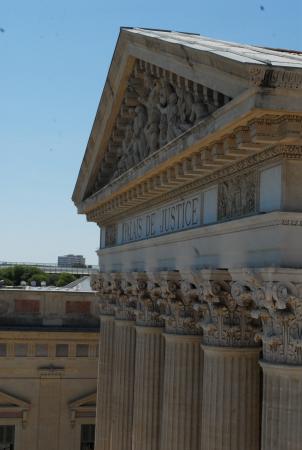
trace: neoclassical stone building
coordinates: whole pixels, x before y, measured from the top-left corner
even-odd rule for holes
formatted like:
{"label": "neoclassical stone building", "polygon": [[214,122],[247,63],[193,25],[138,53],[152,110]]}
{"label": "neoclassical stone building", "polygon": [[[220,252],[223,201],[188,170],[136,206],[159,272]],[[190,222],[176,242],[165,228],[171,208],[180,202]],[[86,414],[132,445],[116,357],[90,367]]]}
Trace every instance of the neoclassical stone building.
{"label": "neoclassical stone building", "polygon": [[92,281],[97,292],[101,326],[97,399],[96,450],[302,450],[302,54],[294,51],[256,47],[212,40],[191,34],[155,30],[123,28],[120,33],[73,196],[78,212],[100,225],[99,272]]}

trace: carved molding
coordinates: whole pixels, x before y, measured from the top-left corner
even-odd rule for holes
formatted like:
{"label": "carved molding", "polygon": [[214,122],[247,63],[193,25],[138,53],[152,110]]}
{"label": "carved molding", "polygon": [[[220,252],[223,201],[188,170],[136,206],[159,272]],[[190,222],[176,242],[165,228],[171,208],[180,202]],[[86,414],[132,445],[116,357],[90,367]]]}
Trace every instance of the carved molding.
{"label": "carved molding", "polygon": [[87,214],[87,220],[104,224],[123,214],[127,209],[127,213],[144,205],[146,200],[158,202],[201,186],[205,186],[220,178],[230,176],[278,155],[288,158],[295,159],[301,158],[302,117],[293,115],[267,116],[252,120],[244,127],[239,127],[229,134],[224,136],[218,141],[208,144],[197,152],[191,154],[183,158],[181,162],[171,162],[170,167],[160,170],[156,174],[138,181],[122,194],[118,192],[109,200],[104,200],[99,205],[97,198],[88,200],[90,210]]}
{"label": "carved molding", "polygon": [[[172,192],[163,193],[155,198],[148,199],[148,205],[150,208],[169,201],[178,196],[183,196],[196,189],[205,187],[213,183],[223,181],[230,177],[236,176],[237,172],[242,172],[249,171],[267,161],[274,161],[281,158],[283,159],[298,160],[302,159],[302,146],[294,145],[282,145],[272,147],[260,153],[253,154],[253,155],[246,159],[231,165],[223,169],[218,170],[214,173],[204,178],[199,179],[176,188]],[[145,208],[145,203],[141,206],[130,207],[126,211],[122,208],[114,210],[110,213],[108,211],[108,220],[116,220],[135,214]],[[91,220],[96,221],[102,217],[102,222],[106,223],[105,218],[107,214],[102,212],[102,208],[96,212],[91,214]]]}
{"label": "carved molding", "polygon": [[284,88],[297,89],[302,88],[302,77],[301,73],[295,72],[289,70],[285,70],[267,69],[260,67],[254,67],[250,69],[250,79],[253,84],[257,86],[263,87],[274,88]]}

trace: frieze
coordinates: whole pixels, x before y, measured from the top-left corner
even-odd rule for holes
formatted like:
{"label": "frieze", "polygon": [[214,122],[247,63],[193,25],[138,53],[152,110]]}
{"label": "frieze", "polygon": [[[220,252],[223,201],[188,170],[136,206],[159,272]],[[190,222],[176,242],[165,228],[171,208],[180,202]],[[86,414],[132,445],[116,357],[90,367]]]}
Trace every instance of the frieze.
{"label": "frieze", "polygon": [[[199,179],[187,183],[179,187],[175,187],[174,190],[157,196],[148,200],[148,205],[152,207],[171,200],[176,197],[187,195],[191,191],[208,186],[216,182],[222,182],[229,177],[235,176],[240,172],[248,170],[258,166],[267,161],[272,160],[272,161],[279,158],[294,159],[294,160],[302,158],[302,146],[298,145],[272,145],[271,147],[262,152],[256,153],[245,159],[229,165]],[[90,220],[97,221],[101,215],[103,218],[103,223],[106,223],[103,209],[100,209],[98,213],[97,210],[93,215]],[[138,209],[142,208],[142,204],[136,206],[127,208],[127,212],[127,216],[137,212]],[[113,210],[110,216],[110,221],[114,217],[122,217],[126,214],[124,211],[122,214],[118,208],[115,214]]]}
{"label": "frieze", "polygon": [[219,183],[218,188],[218,220],[222,220],[234,218],[257,212],[257,171],[250,171],[252,172],[247,172],[228,179]]}
{"label": "frieze", "polygon": [[113,224],[106,226],[105,233],[105,245],[108,246],[112,246],[116,245],[117,241],[117,228],[116,224]]}

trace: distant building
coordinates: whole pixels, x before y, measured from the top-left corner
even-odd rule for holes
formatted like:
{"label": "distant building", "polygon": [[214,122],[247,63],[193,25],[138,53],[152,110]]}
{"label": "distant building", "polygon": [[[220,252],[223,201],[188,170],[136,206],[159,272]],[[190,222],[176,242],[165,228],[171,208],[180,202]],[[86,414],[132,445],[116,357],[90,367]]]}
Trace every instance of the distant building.
{"label": "distant building", "polygon": [[58,266],[63,267],[82,267],[86,265],[85,262],[85,257],[84,259],[83,255],[76,255],[68,254],[70,255],[59,256],[58,259]]}

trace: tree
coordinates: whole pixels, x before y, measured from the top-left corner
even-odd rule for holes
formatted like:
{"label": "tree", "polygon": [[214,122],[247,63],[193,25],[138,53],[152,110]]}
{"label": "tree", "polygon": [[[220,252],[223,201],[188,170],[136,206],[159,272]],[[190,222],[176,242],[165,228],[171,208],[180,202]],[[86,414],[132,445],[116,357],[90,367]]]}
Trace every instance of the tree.
{"label": "tree", "polygon": [[59,276],[58,280],[57,281],[56,286],[61,287],[65,286],[70,283],[76,280],[76,277],[70,273],[62,272]]}

